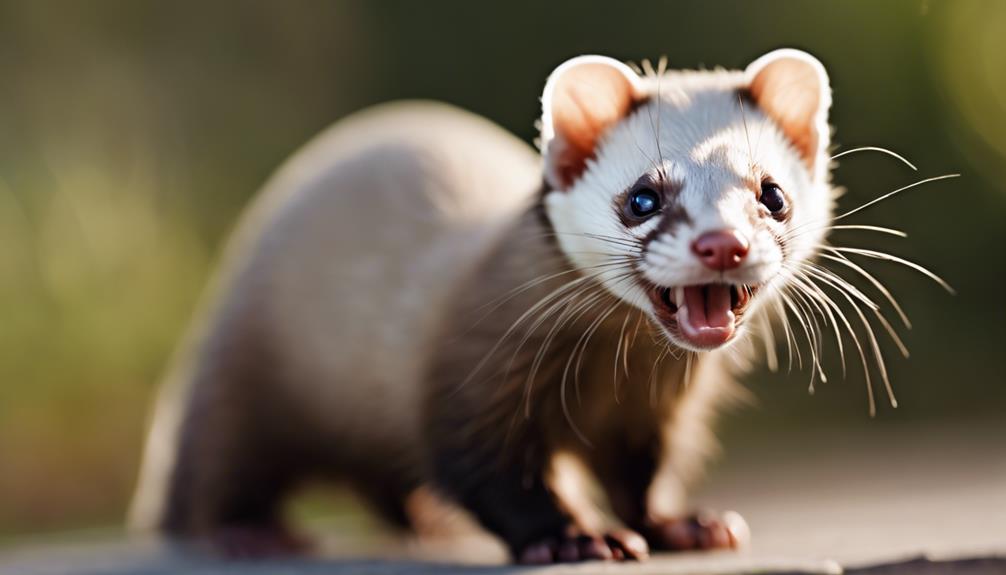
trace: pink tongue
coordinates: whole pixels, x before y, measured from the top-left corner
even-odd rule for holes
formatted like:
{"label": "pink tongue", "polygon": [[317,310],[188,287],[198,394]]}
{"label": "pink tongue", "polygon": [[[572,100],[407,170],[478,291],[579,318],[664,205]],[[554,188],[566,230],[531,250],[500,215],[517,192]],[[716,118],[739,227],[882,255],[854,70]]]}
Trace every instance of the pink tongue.
{"label": "pink tongue", "polygon": [[728,285],[718,284],[710,284],[703,286],[689,286],[684,288],[684,296],[688,322],[692,328],[699,330],[706,328],[732,328],[734,319],[731,309],[730,289]]}

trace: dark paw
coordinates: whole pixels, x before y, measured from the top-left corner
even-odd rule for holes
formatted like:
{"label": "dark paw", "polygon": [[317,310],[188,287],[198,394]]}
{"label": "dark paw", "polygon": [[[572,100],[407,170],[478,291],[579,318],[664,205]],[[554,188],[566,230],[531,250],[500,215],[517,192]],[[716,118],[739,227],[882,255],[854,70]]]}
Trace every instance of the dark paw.
{"label": "dark paw", "polygon": [[680,518],[659,521],[649,526],[646,532],[649,543],[655,549],[667,551],[706,550],[719,549],[737,549],[748,545],[750,538],[750,531],[744,519],[735,512],[727,512],[720,514],[704,512]]}
{"label": "dark paw", "polygon": [[516,554],[518,561],[524,564],[544,564],[562,562],[575,562],[592,560],[613,561],[638,560],[646,558],[649,553],[648,545],[642,536],[631,530],[614,530],[601,534],[586,534],[573,529],[563,535],[530,543]]}
{"label": "dark paw", "polygon": [[207,540],[213,552],[228,559],[241,560],[264,559],[304,554],[310,551],[311,545],[307,539],[296,536],[281,527],[263,526],[232,526],[219,527]]}

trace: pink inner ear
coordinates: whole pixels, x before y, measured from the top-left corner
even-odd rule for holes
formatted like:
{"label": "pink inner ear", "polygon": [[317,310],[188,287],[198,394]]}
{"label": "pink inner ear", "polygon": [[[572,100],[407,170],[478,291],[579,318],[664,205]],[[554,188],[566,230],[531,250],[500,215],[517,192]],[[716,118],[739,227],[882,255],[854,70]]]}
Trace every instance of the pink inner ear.
{"label": "pink inner ear", "polygon": [[635,89],[629,79],[620,71],[609,65],[598,63],[587,63],[567,70],[559,79],[552,97],[551,110],[554,139],[548,152],[562,187],[568,187],[585,169],[587,160],[592,157],[598,141],[607,129],[629,113],[635,100]]}
{"label": "pink inner ear", "polygon": [[809,63],[793,58],[781,58],[768,64],[757,73],[750,86],[750,91],[753,98],[768,116],[777,122],[785,134],[792,142],[812,169],[818,150],[819,135],[816,123],[821,102],[823,85],[816,70]]}

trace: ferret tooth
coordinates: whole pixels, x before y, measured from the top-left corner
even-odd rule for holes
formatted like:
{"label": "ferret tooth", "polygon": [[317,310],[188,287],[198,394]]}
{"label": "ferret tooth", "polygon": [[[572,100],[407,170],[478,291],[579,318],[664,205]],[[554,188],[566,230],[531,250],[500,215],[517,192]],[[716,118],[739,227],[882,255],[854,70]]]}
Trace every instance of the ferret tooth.
{"label": "ferret tooth", "polygon": [[684,293],[684,286],[678,286],[674,288],[674,298],[675,304],[679,306],[683,306],[685,302]]}

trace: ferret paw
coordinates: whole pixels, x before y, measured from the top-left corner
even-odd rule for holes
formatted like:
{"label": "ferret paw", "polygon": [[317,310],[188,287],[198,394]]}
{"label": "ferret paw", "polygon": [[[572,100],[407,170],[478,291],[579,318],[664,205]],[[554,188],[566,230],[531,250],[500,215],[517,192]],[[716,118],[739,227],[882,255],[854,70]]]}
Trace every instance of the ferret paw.
{"label": "ferret paw", "polygon": [[638,560],[646,558],[649,553],[649,548],[644,538],[636,532],[628,530],[613,530],[600,534],[589,534],[577,529],[571,529],[560,537],[548,538],[530,543],[517,553],[518,561],[523,564],[542,564],[586,561],[590,560],[615,561]]}
{"label": "ferret paw", "polygon": [[647,539],[654,549],[668,551],[707,550],[720,549],[739,549],[747,546],[750,541],[750,530],[742,516],[735,512],[729,511],[721,514],[709,512],[702,512],[686,517],[656,521],[646,529]]}
{"label": "ferret paw", "polygon": [[255,525],[231,525],[218,527],[209,537],[207,541],[214,553],[228,559],[237,560],[251,560],[281,557],[306,554],[311,550],[312,544],[308,539],[294,535],[282,527]]}

